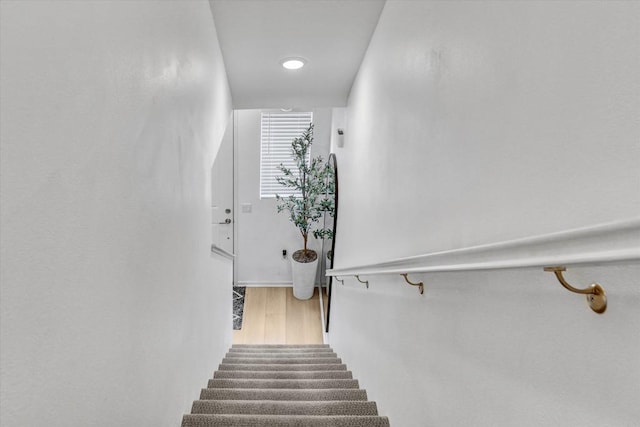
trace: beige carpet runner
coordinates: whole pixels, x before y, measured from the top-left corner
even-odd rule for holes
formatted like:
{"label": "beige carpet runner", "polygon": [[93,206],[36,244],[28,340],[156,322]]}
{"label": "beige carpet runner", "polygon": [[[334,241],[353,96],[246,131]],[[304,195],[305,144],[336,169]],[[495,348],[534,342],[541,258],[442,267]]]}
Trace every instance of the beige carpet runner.
{"label": "beige carpet runner", "polygon": [[359,389],[358,381],[353,379],[351,373],[328,345],[233,345],[208,383],[208,387],[201,391],[200,400],[194,401],[191,414],[183,416],[182,427],[237,426],[294,426],[327,427],[389,427],[388,418],[379,416],[375,402],[368,401],[366,391]]}

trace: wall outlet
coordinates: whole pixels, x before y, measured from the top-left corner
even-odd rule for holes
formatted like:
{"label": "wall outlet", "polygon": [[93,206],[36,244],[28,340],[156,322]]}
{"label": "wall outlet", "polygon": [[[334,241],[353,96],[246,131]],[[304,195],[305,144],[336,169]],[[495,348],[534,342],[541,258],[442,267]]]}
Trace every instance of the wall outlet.
{"label": "wall outlet", "polygon": [[287,258],[287,251],[288,250],[284,249],[282,251],[282,258],[285,259]]}

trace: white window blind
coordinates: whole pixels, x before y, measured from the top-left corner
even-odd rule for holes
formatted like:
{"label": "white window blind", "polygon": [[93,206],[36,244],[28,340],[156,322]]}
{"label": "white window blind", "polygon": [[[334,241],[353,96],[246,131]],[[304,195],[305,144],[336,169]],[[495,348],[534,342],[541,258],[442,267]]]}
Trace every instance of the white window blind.
{"label": "white window blind", "polygon": [[[276,177],[284,174],[277,168],[281,164],[295,172],[297,167],[292,157],[291,144],[294,138],[299,137],[309,126],[313,119],[313,112],[292,112],[288,113],[262,113],[261,120],[261,150],[260,173],[260,198],[273,198],[277,194],[281,196],[298,195],[294,189],[285,187],[277,182]],[[309,151],[307,160],[308,162],[311,155]]]}

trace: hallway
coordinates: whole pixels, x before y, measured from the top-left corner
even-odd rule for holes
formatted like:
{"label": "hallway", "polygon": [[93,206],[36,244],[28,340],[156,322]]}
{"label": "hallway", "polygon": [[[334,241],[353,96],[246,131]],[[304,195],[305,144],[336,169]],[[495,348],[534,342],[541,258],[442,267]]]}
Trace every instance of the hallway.
{"label": "hallway", "polygon": [[293,297],[292,287],[247,287],[246,290],[242,329],[233,331],[233,344],[323,344],[322,327],[320,315],[320,305],[317,288],[313,297],[308,300],[299,300]]}

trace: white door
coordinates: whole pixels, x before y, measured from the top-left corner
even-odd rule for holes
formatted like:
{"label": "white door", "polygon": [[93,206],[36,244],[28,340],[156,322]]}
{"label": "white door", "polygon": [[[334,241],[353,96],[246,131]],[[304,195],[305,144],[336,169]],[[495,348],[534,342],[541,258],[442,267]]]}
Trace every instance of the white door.
{"label": "white door", "polygon": [[212,205],[211,209],[212,225],[212,243],[218,247],[230,253],[234,253],[234,240],[233,183],[233,126],[230,124],[227,129],[212,168]]}

